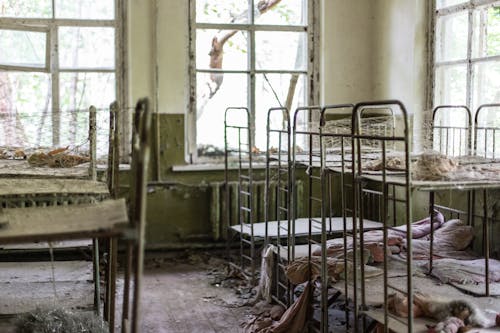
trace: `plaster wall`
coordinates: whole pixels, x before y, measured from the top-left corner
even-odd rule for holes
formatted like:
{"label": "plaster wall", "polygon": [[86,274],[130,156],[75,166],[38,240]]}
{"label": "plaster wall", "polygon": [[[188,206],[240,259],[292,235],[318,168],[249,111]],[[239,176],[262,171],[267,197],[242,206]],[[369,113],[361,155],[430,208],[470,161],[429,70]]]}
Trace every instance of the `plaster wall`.
{"label": "plaster wall", "polygon": [[366,0],[321,0],[321,28],[320,32],[321,50],[320,74],[321,80],[321,104],[355,103],[362,100],[370,100],[373,94],[372,89],[372,60],[373,56],[372,39],[372,33],[375,20],[374,9],[376,1]]}
{"label": "plaster wall", "polygon": [[[210,234],[207,183],[223,181],[223,171],[202,172],[172,172],[170,166],[184,164],[185,126],[185,115],[188,109],[189,93],[188,84],[188,48],[189,42],[188,27],[189,9],[187,0],[128,0],[128,30],[129,106],[139,97],[150,96],[159,112],[160,130],[160,156],[153,156],[153,160],[160,158],[162,180],[176,181],[190,186],[181,185],[167,188],[155,188],[148,196],[148,246],[181,244],[210,240]],[[321,104],[351,102],[379,98],[397,98],[403,100],[412,112],[418,115],[425,105],[426,52],[425,47],[425,1],[413,0],[321,0],[320,54]]]}
{"label": "plaster wall", "polygon": [[422,126],[424,113],[427,107],[427,50],[428,2],[416,0],[376,0],[374,8],[375,17],[372,38],[373,49],[371,66],[373,70],[372,85],[374,99],[399,99],[404,103],[411,116],[414,138],[413,143],[416,149],[419,149],[422,136]]}

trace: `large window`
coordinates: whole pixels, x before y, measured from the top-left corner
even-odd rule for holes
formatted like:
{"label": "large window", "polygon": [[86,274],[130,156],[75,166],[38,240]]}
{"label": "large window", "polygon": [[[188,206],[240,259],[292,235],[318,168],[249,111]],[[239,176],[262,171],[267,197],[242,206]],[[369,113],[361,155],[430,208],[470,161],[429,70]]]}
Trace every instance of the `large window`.
{"label": "large window", "polygon": [[98,108],[98,152],[102,154],[106,152],[108,121],[109,114],[104,111],[119,95],[121,85],[119,71],[119,27],[120,21],[117,17],[121,7],[120,0],[0,0],[0,146],[19,147],[24,149],[46,147],[79,147],[88,143],[88,106],[93,105]]}
{"label": "large window", "polygon": [[252,115],[253,141],[257,149],[264,150],[266,143],[266,124],[267,110],[271,107],[287,107],[292,110],[299,106],[316,103],[314,82],[315,62],[317,58],[314,54],[315,48],[312,14],[316,7],[315,1],[297,0],[229,0],[225,1],[191,0],[190,4],[191,18],[191,67],[190,112],[188,118],[188,138],[189,156],[192,161],[203,161],[209,156],[221,155],[224,145],[223,129],[224,123],[224,112],[227,106],[239,106],[248,107]]}
{"label": "large window", "polygon": [[451,104],[467,105],[474,111],[480,104],[500,102],[500,1],[484,0],[474,0],[470,1],[458,0],[436,0],[434,62],[435,66],[434,77],[434,105]]}

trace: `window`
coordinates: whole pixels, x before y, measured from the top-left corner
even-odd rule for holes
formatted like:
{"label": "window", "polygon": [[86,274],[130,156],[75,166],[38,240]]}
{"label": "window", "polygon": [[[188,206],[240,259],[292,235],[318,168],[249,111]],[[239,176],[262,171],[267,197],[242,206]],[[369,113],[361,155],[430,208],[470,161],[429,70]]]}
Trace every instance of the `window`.
{"label": "window", "polygon": [[239,106],[248,107],[253,118],[252,131],[254,146],[263,151],[266,145],[266,131],[267,111],[270,107],[287,106],[293,111],[297,106],[314,104],[318,102],[314,81],[317,65],[317,59],[314,34],[313,10],[317,10],[317,1],[297,0],[229,0],[225,1],[191,0],[190,5],[191,18],[190,73],[191,84],[190,95],[190,111],[188,115],[188,154],[191,161],[204,161],[210,155],[222,156],[224,147],[224,110],[230,106]]}
{"label": "window", "polygon": [[88,148],[88,106],[93,105],[98,108],[98,154],[102,156],[107,152],[109,115],[106,110],[111,102],[120,98],[122,83],[119,78],[120,56],[120,21],[117,14],[121,12],[121,0],[0,0],[0,146],[17,147],[25,149],[45,147],[69,147],[77,149],[83,146]]}
{"label": "window", "polygon": [[436,0],[434,64],[434,105],[455,104],[467,105],[474,112],[480,104],[500,102],[500,1],[484,0],[474,0],[470,1],[458,0]]}

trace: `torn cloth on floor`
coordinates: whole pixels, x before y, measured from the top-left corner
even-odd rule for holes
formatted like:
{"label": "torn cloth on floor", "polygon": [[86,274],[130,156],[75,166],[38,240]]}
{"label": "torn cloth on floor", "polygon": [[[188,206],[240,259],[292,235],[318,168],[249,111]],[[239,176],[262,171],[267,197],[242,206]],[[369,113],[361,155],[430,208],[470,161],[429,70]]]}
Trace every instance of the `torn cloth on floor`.
{"label": "torn cloth on floor", "polygon": [[258,331],[258,333],[299,333],[303,332],[306,323],[309,305],[312,292],[311,291],[311,283],[307,282],[304,290],[300,297],[286,310],[279,321],[274,323],[269,327],[265,328],[262,330]]}

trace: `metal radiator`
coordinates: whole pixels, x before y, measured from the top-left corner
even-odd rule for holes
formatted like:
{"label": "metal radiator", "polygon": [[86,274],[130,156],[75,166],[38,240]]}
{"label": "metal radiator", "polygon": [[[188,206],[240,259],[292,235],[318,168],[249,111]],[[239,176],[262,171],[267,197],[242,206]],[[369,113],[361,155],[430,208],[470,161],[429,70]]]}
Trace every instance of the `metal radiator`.
{"label": "metal radiator", "polygon": [[[210,222],[212,229],[212,233],[214,240],[226,240],[228,235],[228,227],[239,223],[238,214],[238,208],[240,204],[238,196],[238,181],[229,182],[229,206],[227,208],[225,182],[215,182],[210,184],[210,200],[209,204],[210,218]],[[252,202],[250,206],[246,202],[245,205],[251,207],[253,214],[253,222],[265,222],[265,198],[266,188],[265,181],[253,181],[252,186]],[[270,197],[269,208],[269,220],[276,220],[275,208],[276,204],[277,182],[271,182],[269,191]],[[295,193],[298,198],[302,198],[303,184],[300,180],[295,183]],[[301,213],[301,205],[297,205],[296,210]],[[245,188],[248,185],[244,184]]]}

